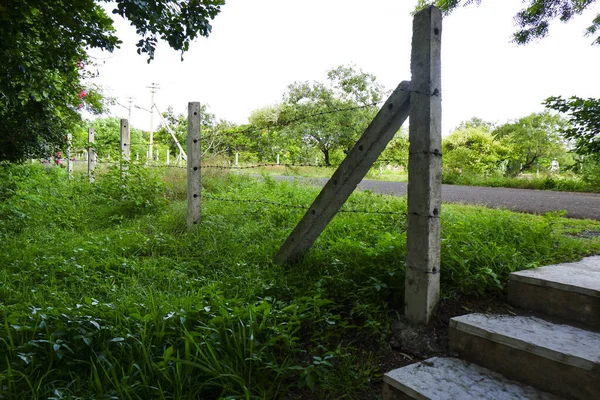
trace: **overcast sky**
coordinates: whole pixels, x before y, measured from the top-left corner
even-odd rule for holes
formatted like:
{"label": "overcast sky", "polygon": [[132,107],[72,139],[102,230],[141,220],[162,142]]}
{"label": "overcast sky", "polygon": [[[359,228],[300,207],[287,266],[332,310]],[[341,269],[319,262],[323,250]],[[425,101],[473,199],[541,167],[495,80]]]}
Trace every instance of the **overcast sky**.
{"label": "overcast sky", "polygon": [[[295,81],[326,80],[326,70],[351,63],[375,76],[388,89],[395,88],[402,80],[410,80],[410,47],[412,31],[412,12],[417,0],[228,0],[214,21],[211,37],[195,40],[181,62],[180,55],[161,42],[150,65],[145,56],[136,54],[135,43],[139,40],[127,21],[114,16],[118,35],[124,42],[114,54],[93,52],[99,65],[99,76],[94,82],[104,87],[106,95],[117,97],[118,103],[127,106],[129,96],[135,97],[134,104],[150,109],[150,91],[147,87],[153,82],[160,86],[154,101],[162,112],[170,105],[179,113],[187,112],[188,101],[202,101],[219,118],[243,124],[254,109],[281,101],[286,86]],[[582,34],[600,8],[600,3],[567,24],[553,23],[548,38],[525,46],[518,46],[510,42],[514,28],[513,17],[523,6],[522,0],[484,0],[481,5],[458,9],[443,20],[442,47],[442,76],[443,134],[447,133],[461,122],[474,116],[500,123],[543,110],[542,101],[550,95],[600,97],[600,47],[591,45],[592,39]],[[131,125],[148,131],[151,117],[143,110],[133,109]],[[111,115],[127,118],[127,109],[117,105],[111,109]],[[160,122],[155,114],[154,127]]]}

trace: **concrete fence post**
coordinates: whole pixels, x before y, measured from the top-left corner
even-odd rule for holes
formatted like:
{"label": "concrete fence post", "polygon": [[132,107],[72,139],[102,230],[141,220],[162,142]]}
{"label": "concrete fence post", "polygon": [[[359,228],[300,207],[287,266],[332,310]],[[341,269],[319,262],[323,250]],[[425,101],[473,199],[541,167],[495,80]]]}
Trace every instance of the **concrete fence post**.
{"label": "concrete fence post", "polygon": [[411,81],[409,141],[407,241],[407,253],[405,287],[405,316],[411,323],[428,324],[439,302],[440,269],[440,221],[441,199],[441,50],[442,16],[439,9],[431,6],[415,14],[413,23],[411,66],[412,77]]}
{"label": "concrete fence post", "polygon": [[281,155],[277,154],[276,159],[276,165],[280,165],[280,156]]}
{"label": "concrete fence post", "polygon": [[168,148],[166,151],[166,165],[170,165],[170,151]]}
{"label": "concrete fence post", "polygon": [[95,139],[95,132],[93,128],[88,128],[88,149],[86,154],[88,154],[87,160],[88,166],[88,178],[90,183],[93,183],[95,179],[94,174],[95,167],[96,163],[96,154],[94,145]]}
{"label": "concrete fence post", "polygon": [[120,130],[120,139],[121,161],[121,170],[125,175],[129,165],[130,159],[130,131],[129,124],[127,119],[121,119]]}
{"label": "concrete fence post", "polygon": [[201,219],[201,166],[200,131],[200,102],[190,102],[188,105],[188,126],[187,149],[187,223],[189,227],[199,223]]}
{"label": "concrete fence post", "polygon": [[67,167],[69,179],[73,179],[73,164],[71,152],[72,148],[72,134],[67,134]]}
{"label": "concrete fence post", "polygon": [[239,157],[239,153],[236,152],[235,157],[235,166],[238,166]]}

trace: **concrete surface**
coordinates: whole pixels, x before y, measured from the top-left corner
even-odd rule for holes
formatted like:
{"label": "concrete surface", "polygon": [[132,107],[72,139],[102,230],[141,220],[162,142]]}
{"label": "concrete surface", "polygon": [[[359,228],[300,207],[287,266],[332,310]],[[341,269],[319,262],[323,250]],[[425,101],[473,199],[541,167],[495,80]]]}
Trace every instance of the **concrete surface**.
{"label": "concrete surface", "polygon": [[519,399],[544,400],[559,399],[552,395],[507,379],[499,374],[471,363],[455,358],[432,358],[425,361],[388,372],[384,376],[384,384],[389,386],[403,394],[394,398],[394,390],[384,390],[384,400],[392,400],[405,398],[416,399],[447,400],[452,399],[474,400],[479,399],[498,400]]}
{"label": "concrete surface", "polygon": [[519,271],[510,274],[510,279],[516,281],[539,286],[545,286],[565,291],[570,291],[586,295],[600,298],[600,256],[594,256],[585,258],[579,262],[561,264],[546,266],[535,269]]}
{"label": "concrete surface", "polygon": [[593,332],[567,325],[554,324],[536,317],[474,314],[470,314],[450,319],[451,328],[494,341],[503,345],[522,350],[541,356],[545,358],[587,370],[600,369],[600,333]]}

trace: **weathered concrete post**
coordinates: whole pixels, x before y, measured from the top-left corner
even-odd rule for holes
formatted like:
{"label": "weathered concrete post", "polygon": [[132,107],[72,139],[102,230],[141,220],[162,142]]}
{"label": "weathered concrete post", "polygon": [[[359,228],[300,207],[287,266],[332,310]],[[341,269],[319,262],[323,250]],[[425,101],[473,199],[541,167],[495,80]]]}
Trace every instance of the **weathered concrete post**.
{"label": "weathered concrete post", "polygon": [[188,126],[187,149],[187,204],[188,208],[187,213],[187,223],[189,227],[199,223],[201,219],[201,167],[200,134],[200,102],[190,102],[188,105]]}
{"label": "weathered concrete post", "polygon": [[412,52],[411,60],[412,83],[412,91],[410,99],[410,109],[408,183],[407,254],[405,286],[405,317],[413,323],[427,324],[438,303],[440,278],[440,217],[441,195],[441,47],[442,17],[439,9],[431,6],[415,14],[413,25]]}
{"label": "weathered concrete post", "polygon": [[96,154],[94,146],[95,138],[95,132],[93,128],[88,128],[88,152],[87,150],[88,158],[88,178],[90,183],[93,183],[95,179],[94,177],[94,173],[96,162]]}
{"label": "weathered concrete post", "polygon": [[166,165],[170,165],[170,149],[167,149],[166,152]]}
{"label": "weathered concrete post", "polygon": [[277,154],[276,159],[276,165],[279,165],[280,163],[280,156],[281,155]]}
{"label": "weathered concrete post", "polygon": [[67,134],[67,167],[69,179],[73,179],[73,163],[71,154],[72,146],[72,134]]}
{"label": "weathered concrete post", "polygon": [[121,171],[125,174],[128,169],[129,164],[130,160],[130,131],[128,121],[127,119],[121,119],[120,130],[120,135],[121,141],[120,139],[121,161]]}
{"label": "weathered concrete post", "polygon": [[390,96],[380,110],[371,123],[323,188],[302,219],[294,229],[275,256],[275,263],[284,264],[292,263],[300,259],[305,254],[355,189],[409,115],[409,107],[411,87],[409,82],[402,82]]}
{"label": "weathered concrete post", "polygon": [[238,166],[239,157],[239,153],[236,152],[235,157],[235,166]]}

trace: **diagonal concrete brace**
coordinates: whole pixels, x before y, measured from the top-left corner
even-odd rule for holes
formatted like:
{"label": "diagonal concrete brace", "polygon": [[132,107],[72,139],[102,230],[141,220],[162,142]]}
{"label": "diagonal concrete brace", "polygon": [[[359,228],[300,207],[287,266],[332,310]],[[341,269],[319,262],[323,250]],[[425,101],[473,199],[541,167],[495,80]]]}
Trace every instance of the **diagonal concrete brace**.
{"label": "diagonal concrete brace", "polygon": [[410,98],[411,86],[409,81],[403,81],[392,93],[368,127],[327,183],[275,256],[275,262],[279,264],[286,264],[294,262],[302,258],[358,185],[402,125],[408,117],[410,109]]}

